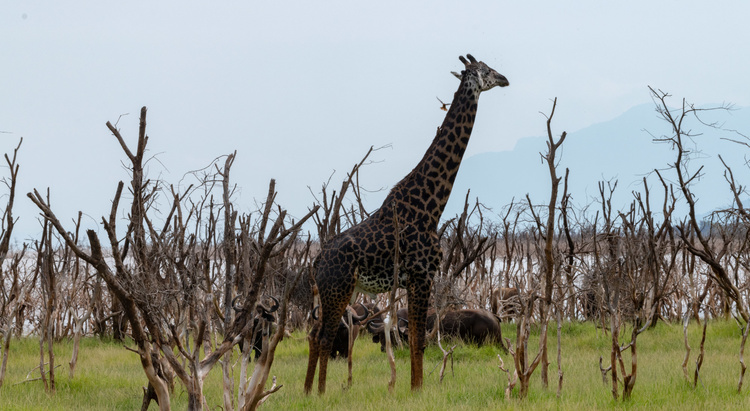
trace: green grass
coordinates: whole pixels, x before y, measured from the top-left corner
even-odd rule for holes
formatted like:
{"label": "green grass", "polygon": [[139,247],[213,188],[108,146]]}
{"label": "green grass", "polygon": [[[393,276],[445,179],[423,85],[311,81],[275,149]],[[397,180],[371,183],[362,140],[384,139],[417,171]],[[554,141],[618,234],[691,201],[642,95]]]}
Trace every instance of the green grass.
{"label": "green grass", "polygon": [[[736,391],[740,368],[738,360],[740,332],[732,322],[712,322],[708,327],[705,358],[698,387],[694,389],[685,382],[681,367],[685,352],[681,326],[661,324],[638,338],[638,374],[632,399],[625,403],[613,401],[610,389],[612,383],[603,384],[598,367],[599,356],[609,359],[610,337],[590,324],[569,323],[564,325],[562,362],[564,377],[562,397],[556,398],[557,376],[555,326],[550,326],[550,390],[542,390],[538,369],[534,374],[528,399],[524,400],[503,398],[508,378],[498,368],[497,353],[501,354],[507,366],[513,361],[496,347],[459,344],[455,350],[453,372],[448,368],[442,384],[437,381],[442,354],[437,347],[428,347],[425,353],[425,383],[422,392],[410,392],[409,352],[405,350],[396,351],[397,381],[395,392],[389,393],[387,387],[390,371],[385,357],[366,335],[355,345],[353,387],[346,389],[347,366],[345,361],[330,362],[326,395],[305,396],[302,391],[307,358],[307,343],[302,333],[297,333],[280,344],[272,371],[284,387],[267,401],[266,409],[302,410],[317,409],[362,411],[387,409],[410,410],[489,410],[522,408],[579,410],[600,408],[617,409],[750,409],[750,380],[739,395]],[[0,410],[74,410],[139,409],[145,377],[136,356],[119,344],[91,339],[83,339],[75,379],[68,378],[68,364],[73,344],[66,341],[55,345],[57,369],[57,392],[52,395],[45,393],[41,381],[23,382],[31,369],[38,365],[39,342],[34,339],[13,340],[5,383],[0,390]],[[210,409],[221,409],[221,370],[217,365],[208,377],[204,391]],[[700,338],[700,327],[691,324],[690,333],[690,371],[692,376]],[[186,409],[187,397],[178,382],[172,397],[172,409]],[[515,326],[506,324],[503,329],[506,337],[515,338]],[[529,350],[535,350],[538,342],[538,330],[533,330]],[[629,372],[630,358],[626,357],[626,367]],[[445,341],[444,346],[450,346],[455,342]],[[629,328],[621,334],[629,337]],[[36,370],[31,378],[39,377]]]}

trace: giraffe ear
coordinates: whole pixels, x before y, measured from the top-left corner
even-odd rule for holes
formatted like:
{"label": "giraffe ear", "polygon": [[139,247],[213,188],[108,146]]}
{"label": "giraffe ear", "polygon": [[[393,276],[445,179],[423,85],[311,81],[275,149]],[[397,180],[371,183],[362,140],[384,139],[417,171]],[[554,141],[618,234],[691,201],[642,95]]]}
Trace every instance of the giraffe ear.
{"label": "giraffe ear", "polygon": [[451,71],[452,74],[460,80],[462,78],[461,74],[458,73],[454,71]]}
{"label": "giraffe ear", "polygon": [[459,59],[465,66],[469,64],[469,63],[463,56],[459,56]]}
{"label": "giraffe ear", "polygon": [[467,56],[466,56],[472,64],[477,62],[477,61],[471,54],[467,54]]}

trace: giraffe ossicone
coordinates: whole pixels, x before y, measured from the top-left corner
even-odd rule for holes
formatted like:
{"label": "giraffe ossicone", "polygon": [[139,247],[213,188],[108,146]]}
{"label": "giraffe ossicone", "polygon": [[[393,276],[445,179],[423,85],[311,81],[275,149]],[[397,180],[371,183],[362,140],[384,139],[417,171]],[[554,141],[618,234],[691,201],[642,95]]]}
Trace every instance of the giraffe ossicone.
{"label": "giraffe ossicone", "polygon": [[[437,232],[438,224],[447,202],[474,124],[479,96],[483,91],[510,85],[506,77],[468,54],[459,58],[465,68],[460,74],[453,72],[461,80],[444,120],[431,144],[416,167],[391,189],[381,207],[360,223],[332,238],[323,244],[314,264],[321,307],[321,318],[313,327],[309,336],[309,358],[304,390],[307,394],[311,391],[317,365],[320,363],[318,389],[321,394],[325,391],[328,358],[340,320],[355,291],[373,294],[391,291],[394,279],[407,291],[410,354],[411,358],[411,386],[413,390],[420,388],[423,381],[423,354],[427,312],[433,277],[438,269],[441,257]],[[398,255],[398,266],[394,263]]]}

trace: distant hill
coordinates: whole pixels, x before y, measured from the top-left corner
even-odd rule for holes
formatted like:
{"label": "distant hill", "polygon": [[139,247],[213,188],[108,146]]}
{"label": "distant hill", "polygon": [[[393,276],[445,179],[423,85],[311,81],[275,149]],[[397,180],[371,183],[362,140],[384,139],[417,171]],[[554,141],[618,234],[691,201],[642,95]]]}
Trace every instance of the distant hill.
{"label": "distant hill", "polygon": [[[668,124],[657,115],[653,104],[644,104],[633,108],[614,119],[569,133],[558,155],[558,176],[564,176],[566,166],[570,169],[569,188],[573,203],[579,206],[590,204],[599,198],[598,181],[618,180],[617,190],[613,198],[613,207],[623,209],[633,200],[632,191],[643,191],[642,179],[646,175],[652,196],[652,209],[661,210],[663,188],[652,171],[656,168],[665,169],[677,158],[670,145],[653,143],[651,134],[658,136],[671,133]],[[520,139],[512,151],[482,153],[465,159],[456,180],[452,196],[447,206],[444,218],[461,212],[466,192],[470,188],[472,201],[478,197],[480,202],[498,212],[513,199],[524,201],[527,192],[534,204],[547,204],[550,193],[550,179],[547,167],[542,161],[540,154],[546,152],[546,136]],[[694,138],[695,145],[690,148],[703,153],[689,165],[694,172],[703,164],[703,177],[692,187],[698,199],[697,205],[699,214],[705,214],[715,209],[729,205],[732,201],[724,175],[724,168],[717,155],[721,155],[732,168],[736,180],[743,185],[750,184],[750,169],[746,164],[746,157],[750,158],[750,148],[721,138],[745,139],[736,133],[712,129],[691,118],[686,128],[703,135]],[[736,130],[750,137],[750,108],[745,107],[730,112],[714,111],[706,113],[704,121],[719,121],[724,129]],[[666,170],[662,174],[666,179],[677,180],[673,170]],[[555,130],[553,118],[553,132],[558,139],[563,130]],[[677,209],[684,216],[684,209]]]}

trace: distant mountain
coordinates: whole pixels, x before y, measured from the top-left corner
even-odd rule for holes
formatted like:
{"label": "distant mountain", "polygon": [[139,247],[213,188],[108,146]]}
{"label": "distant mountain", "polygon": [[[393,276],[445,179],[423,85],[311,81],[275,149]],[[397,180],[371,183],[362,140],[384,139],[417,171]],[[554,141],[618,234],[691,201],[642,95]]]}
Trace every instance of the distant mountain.
{"label": "distant mountain", "polygon": [[[569,133],[558,154],[558,176],[564,177],[566,167],[570,169],[569,186],[573,204],[580,206],[590,204],[599,199],[598,182],[603,181],[619,181],[613,199],[613,208],[624,209],[633,199],[632,191],[644,192],[642,178],[646,177],[652,197],[652,209],[661,210],[664,189],[653,171],[657,167],[666,179],[676,181],[675,171],[666,169],[676,160],[676,154],[668,144],[653,142],[653,136],[670,135],[671,128],[656,112],[653,103],[633,107],[615,119]],[[550,192],[550,179],[547,165],[543,163],[539,153],[547,153],[546,136],[520,139],[512,151],[483,153],[464,159],[455,183],[453,194],[446,208],[444,218],[461,212],[467,189],[471,189],[470,199],[477,199],[497,213],[514,198],[516,202],[525,201],[527,192],[534,204],[548,204]],[[750,137],[750,108],[745,107],[730,112],[720,111],[704,112],[704,122],[719,122],[724,130],[717,130],[704,125],[691,117],[684,128],[703,135],[695,137],[688,148],[701,155],[690,163],[690,170],[697,171],[700,166],[704,166],[701,179],[695,182],[693,189],[698,199],[698,212],[704,214],[733,203],[718,154],[731,166],[737,182],[744,185],[750,184],[750,169],[746,164],[746,157],[750,158],[750,148],[725,139],[747,140],[730,129]],[[553,132],[558,139],[563,130],[555,130],[553,118]],[[684,209],[678,209],[679,214],[684,216]]]}

